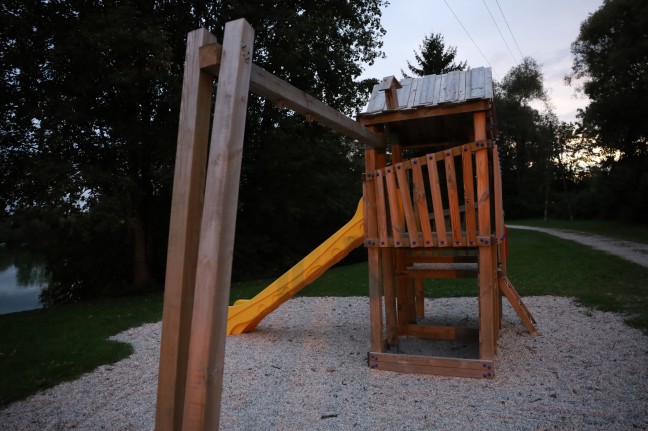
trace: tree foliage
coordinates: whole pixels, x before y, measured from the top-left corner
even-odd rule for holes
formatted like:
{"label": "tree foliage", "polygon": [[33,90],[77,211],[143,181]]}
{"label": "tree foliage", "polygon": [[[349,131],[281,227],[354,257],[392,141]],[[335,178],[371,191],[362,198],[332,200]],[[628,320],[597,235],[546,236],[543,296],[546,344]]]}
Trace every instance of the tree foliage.
{"label": "tree foliage", "polygon": [[612,153],[619,151],[623,157],[645,156],[648,152],[648,121],[648,107],[645,102],[648,97],[648,3],[634,0],[605,0],[602,6],[581,24],[579,36],[572,45],[572,51],[574,55],[573,74],[570,79],[585,79],[581,90],[592,100],[582,114],[585,127],[590,128],[590,133],[600,136],[599,142]]}
{"label": "tree foliage", "polygon": [[[538,217],[548,213],[558,165],[559,155],[556,143],[559,126],[557,118],[548,104],[541,67],[534,59],[527,57],[518,65],[512,68],[504,77],[501,83],[496,86],[496,102],[503,181],[507,217],[522,217],[533,216]],[[535,107],[538,102],[545,108],[541,111]]]}
{"label": "tree foliage", "polygon": [[[371,63],[380,53],[383,30],[379,23],[381,0],[337,0],[329,2],[219,1],[198,3],[183,1],[58,2],[13,0],[4,3],[0,11],[1,96],[8,101],[0,111],[0,157],[2,181],[0,196],[5,218],[10,216],[18,239],[45,254],[53,279],[49,294],[51,302],[97,294],[160,286],[164,272],[170,199],[186,32],[205,26],[221,40],[225,21],[245,17],[256,30],[254,62],[347,114],[355,111],[363,101],[365,85],[357,82],[362,62]],[[245,141],[235,262],[241,275],[244,269],[259,276],[262,270],[282,268],[352,212],[360,191],[351,142],[254,96],[250,102]]]}
{"label": "tree foliage", "polygon": [[648,201],[636,197],[648,195],[648,108],[645,102],[648,97],[648,3],[630,0],[605,0],[602,6],[582,23],[578,37],[572,45],[574,60],[572,74],[567,81],[581,80],[583,93],[591,99],[589,105],[580,113],[583,125],[583,132],[592,144],[604,150],[604,158],[599,167],[593,170],[588,189],[592,210],[591,214],[627,219],[645,223],[648,210]]}
{"label": "tree foliage", "polygon": [[[433,74],[442,74],[454,71],[461,71],[467,68],[467,61],[455,63],[457,52],[456,47],[450,46],[446,48],[443,36],[439,33],[433,33],[428,36],[425,36],[423,41],[419,48],[419,52],[413,51],[417,65],[412,65],[408,60],[407,65],[410,72],[417,76],[423,76]],[[404,71],[402,73],[406,78],[407,76]]]}

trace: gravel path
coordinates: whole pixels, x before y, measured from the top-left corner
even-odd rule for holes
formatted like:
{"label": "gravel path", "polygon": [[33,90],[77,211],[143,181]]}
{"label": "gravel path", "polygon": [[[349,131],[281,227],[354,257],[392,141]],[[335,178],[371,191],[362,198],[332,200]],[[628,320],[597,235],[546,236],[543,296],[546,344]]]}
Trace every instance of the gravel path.
{"label": "gravel path", "polygon": [[[366,362],[369,338],[367,298],[294,298],[264,320],[254,333],[228,338],[227,344],[221,429],[226,430],[612,430],[648,429],[648,337],[624,324],[620,316],[581,308],[568,298],[546,297],[525,297],[526,304],[537,319],[540,336],[529,337],[509,305],[505,306],[494,381],[394,373],[368,369]],[[149,430],[153,429],[160,332],[160,323],[133,328],[113,338],[135,345],[134,355],[111,366],[103,366],[73,382],[64,383],[0,411],[0,430]],[[440,320],[476,326],[476,298],[446,298],[426,302],[426,313]],[[471,348],[457,343],[450,348],[459,353]]]}
{"label": "gravel path", "polygon": [[639,243],[614,239],[598,235],[567,230],[519,225],[506,225],[511,229],[520,229],[537,231],[549,234],[554,236],[573,241],[613,254],[627,260],[648,268],[648,244]]}

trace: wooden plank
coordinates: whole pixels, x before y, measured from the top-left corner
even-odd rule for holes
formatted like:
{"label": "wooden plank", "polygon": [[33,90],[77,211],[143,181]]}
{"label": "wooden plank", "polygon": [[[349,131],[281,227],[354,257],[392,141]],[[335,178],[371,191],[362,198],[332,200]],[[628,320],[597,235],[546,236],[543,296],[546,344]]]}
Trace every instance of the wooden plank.
{"label": "wooden plank", "polygon": [[484,98],[492,99],[493,97],[492,73],[492,71],[490,67],[484,69]]}
{"label": "wooden plank", "polygon": [[473,157],[473,153],[469,145],[464,145],[462,148],[462,159],[463,177],[465,217],[465,228],[467,240],[467,245],[472,246],[477,244],[475,207],[474,198],[474,180]]}
{"label": "wooden plank", "polygon": [[[368,256],[369,278],[368,282],[369,286],[370,318],[370,336],[371,350],[379,352],[383,350],[383,322],[382,299],[383,275],[381,263],[381,252],[379,248],[371,247],[367,249]],[[376,203],[375,187],[369,187],[365,186],[365,191],[364,195],[365,203],[365,227],[366,237],[377,238]],[[365,148],[365,172],[374,172],[378,169],[383,167],[385,162],[384,155],[384,150],[375,149],[367,145]],[[372,214],[368,220],[366,214]]]}
{"label": "wooden plank", "polygon": [[481,359],[491,359],[495,356],[496,342],[496,325],[495,304],[497,288],[494,267],[496,263],[496,249],[488,239],[491,235],[490,216],[490,201],[488,155],[488,150],[485,146],[486,141],[486,122],[485,111],[473,113],[475,142],[485,145],[476,151],[477,175],[478,213],[479,237],[479,287],[480,355]]}
{"label": "wooden plank", "polygon": [[446,234],[445,221],[443,213],[443,204],[441,194],[436,158],[434,154],[429,154],[425,156],[428,169],[429,184],[431,193],[435,227],[437,238],[436,246],[441,247],[445,247],[449,246]]}
{"label": "wooden plank", "polygon": [[205,180],[209,132],[209,121],[213,79],[212,75],[200,71],[199,58],[199,46],[215,42],[216,38],[206,30],[200,29],[188,33],[179,122],[168,244],[157,395],[156,418],[156,431],[181,430],[193,303],[199,238]]}
{"label": "wooden plank", "polygon": [[465,100],[466,78],[467,72],[465,71],[461,71],[460,73],[459,71],[458,84],[458,89],[457,100],[459,101],[463,101]]}
{"label": "wooden plank", "polygon": [[[371,132],[350,118],[301,90],[284,81],[256,65],[252,64],[250,88],[251,91],[276,103],[280,101],[284,106],[312,119],[338,132],[357,140],[361,143],[375,147],[384,147],[381,136]],[[215,74],[219,74],[220,66],[220,45],[214,43],[201,47],[202,69]],[[384,93],[382,98],[384,106]],[[373,103],[379,103],[376,99]]]}
{"label": "wooden plank", "polygon": [[506,275],[499,275],[498,280],[500,289],[505,295],[514,310],[526,328],[530,335],[537,336],[537,330],[534,325],[535,321],[533,317],[529,311],[516,290]]}
{"label": "wooden plank", "polygon": [[441,87],[441,81],[442,81],[440,76],[437,76],[435,80],[432,99],[432,103],[435,105],[439,104],[440,99]]}
{"label": "wooden plank", "polygon": [[231,270],[244,132],[247,109],[247,98],[249,93],[250,59],[253,49],[254,29],[243,19],[226,23],[218,89],[215,104],[203,211],[202,215],[189,353],[183,421],[183,429],[205,430],[219,428],[222,383]]}
{"label": "wooden plank", "polygon": [[308,115],[321,124],[352,138],[356,139],[361,143],[376,147],[383,147],[384,145],[380,135],[373,133],[355,121],[301,90],[300,90],[254,64],[252,68],[250,89],[256,94],[276,102],[281,100],[286,107],[302,115]]}
{"label": "wooden plank", "polygon": [[[483,147],[475,152],[477,169],[478,227],[478,235],[482,237],[490,237],[491,233],[490,196],[489,177],[488,154],[487,148]],[[474,118],[475,141],[486,143],[486,121],[484,112],[478,112],[473,114]]]}
{"label": "wooden plank", "polygon": [[498,149],[497,145],[493,145],[492,151],[493,175],[494,210],[495,223],[496,229],[496,236],[498,243],[505,241],[504,217],[501,176],[501,172]]}
{"label": "wooden plank", "polygon": [[440,78],[441,78],[440,87],[439,98],[437,103],[446,103],[447,101],[447,92],[448,78],[448,74],[442,74]]}
{"label": "wooden plank", "polygon": [[471,70],[471,79],[470,96],[466,98],[474,99],[478,98],[483,99],[485,94],[484,87],[484,67],[480,67]]}
{"label": "wooden plank", "polygon": [[384,169],[375,170],[374,179],[375,200],[376,216],[378,236],[380,241],[380,246],[385,247],[391,244],[388,233],[387,212],[387,207],[385,197],[385,187],[384,183],[385,173]]}
{"label": "wooden plank", "polygon": [[447,94],[446,98],[448,102],[458,102],[458,85],[459,71],[450,72],[448,77]]}
{"label": "wooden plank", "polygon": [[399,343],[397,317],[397,308],[395,292],[395,276],[394,272],[395,260],[395,251],[391,248],[383,248],[381,252],[383,275],[384,298],[385,308],[385,319],[387,339],[388,346],[397,346]]}
{"label": "wooden plank", "polygon": [[474,100],[466,103],[456,104],[449,104],[441,106],[422,106],[413,111],[397,111],[383,112],[376,114],[366,114],[360,113],[357,118],[360,123],[367,126],[370,125],[381,124],[404,121],[408,120],[458,114],[490,109],[492,102],[488,100]]}
{"label": "wooden plank", "polygon": [[416,319],[423,319],[425,316],[425,307],[424,300],[425,302],[424,285],[424,280],[420,278],[416,278],[414,281],[415,296],[416,310]]}
{"label": "wooden plank", "polygon": [[479,336],[479,330],[475,328],[467,328],[452,326],[420,325],[418,324],[408,324],[403,330],[403,335],[411,336],[419,338],[442,340],[456,340],[460,339],[467,340],[478,340]]}
{"label": "wooden plank", "polygon": [[478,274],[478,270],[468,269],[464,270],[452,269],[438,269],[434,270],[420,269],[408,269],[402,271],[397,275],[411,278],[434,279],[443,279],[466,278],[475,278]]}
{"label": "wooden plank", "polygon": [[417,355],[407,355],[373,352],[369,352],[369,366],[374,369],[402,372],[406,372],[450,376],[481,378],[493,378],[495,374],[494,365],[493,361],[487,361],[479,359],[468,359],[433,357],[429,357]]}
{"label": "wooden plank", "polygon": [[416,158],[411,160],[414,191],[413,191],[419,217],[419,224],[421,228],[423,237],[423,246],[430,247],[435,245],[433,239],[428,209],[427,200],[421,165],[423,163],[425,163],[425,158]]}
{"label": "wooden plank", "polygon": [[378,90],[376,85],[374,87],[368,103],[366,108],[365,113],[369,114],[371,113],[383,111],[385,104],[385,97],[384,92]]}
{"label": "wooden plank", "polygon": [[405,225],[401,210],[401,206],[397,188],[393,165],[385,168],[385,172],[388,196],[390,214],[393,240],[396,247],[400,247],[404,246],[403,235],[405,232]]}
{"label": "wooden plank", "polygon": [[398,188],[400,192],[401,200],[411,247],[421,246],[418,239],[419,235],[420,227],[418,220],[414,215],[411,193],[410,194],[409,179],[407,174],[407,170],[411,170],[411,162],[404,162],[394,165],[394,167],[398,183]]}
{"label": "wooden plank", "polygon": [[450,151],[446,151],[444,156],[449,206],[452,235],[452,244],[455,246],[463,245],[461,221],[459,206],[459,200],[454,159],[454,157]]}
{"label": "wooden plank", "polygon": [[409,95],[407,102],[407,108],[410,109],[414,109],[415,104],[415,100],[417,96],[419,83],[423,80],[419,79],[412,79]]}

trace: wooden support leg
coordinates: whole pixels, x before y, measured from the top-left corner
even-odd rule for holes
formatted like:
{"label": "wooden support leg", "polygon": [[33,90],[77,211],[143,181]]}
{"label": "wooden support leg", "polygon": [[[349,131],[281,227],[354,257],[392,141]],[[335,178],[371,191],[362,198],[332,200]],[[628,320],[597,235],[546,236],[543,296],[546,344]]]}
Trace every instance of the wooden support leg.
{"label": "wooden support leg", "polygon": [[166,270],[156,414],[156,431],[181,430],[186,377],[199,238],[205,180],[209,130],[209,119],[213,81],[213,75],[200,71],[199,56],[199,47],[216,42],[216,38],[206,30],[201,29],[188,33],[175,167]]}
{"label": "wooden support leg", "polygon": [[380,259],[380,250],[377,248],[368,248],[369,275],[369,290],[370,310],[371,352],[383,352],[382,301],[382,279]]}
{"label": "wooden support leg", "polygon": [[387,344],[390,346],[396,346],[399,344],[398,333],[398,326],[397,321],[395,289],[394,258],[394,251],[388,248],[381,248],[383,276],[384,295],[385,307],[385,317],[387,329]]}
{"label": "wooden support leg", "polygon": [[415,278],[415,291],[416,311],[416,315],[417,319],[422,319],[425,317],[424,306],[425,308],[424,301],[424,278]]}
{"label": "wooden support leg", "polygon": [[496,333],[495,328],[496,324],[494,304],[496,291],[495,285],[496,281],[493,271],[493,252],[494,248],[491,246],[483,246],[479,248],[479,316],[480,324],[479,328],[480,334],[480,359],[491,360],[495,357]]}
{"label": "wooden support leg", "polygon": [[219,80],[215,106],[204,203],[201,227],[191,332],[183,421],[183,430],[214,430],[219,428],[222,383],[224,362],[226,330],[237,205],[247,104],[249,89],[254,30],[244,19],[226,23],[223,44]]}

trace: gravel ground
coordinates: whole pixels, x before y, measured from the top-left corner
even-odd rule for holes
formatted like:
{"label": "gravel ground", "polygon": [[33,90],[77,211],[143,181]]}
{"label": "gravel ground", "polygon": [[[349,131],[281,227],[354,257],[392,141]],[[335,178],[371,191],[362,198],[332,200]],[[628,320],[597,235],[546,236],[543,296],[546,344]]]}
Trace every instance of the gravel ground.
{"label": "gravel ground", "polygon": [[[221,428],[225,430],[566,430],[617,430],[648,429],[648,338],[639,331],[624,325],[621,316],[581,308],[568,298],[546,297],[525,297],[526,304],[538,322],[540,336],[530,337],[506,302],[496,364],[496,379],[481,380],[395,373],[368,369],[366,361],[369,339],[367,298],[294,298],[262,322],[254,333],[227,338],[227,346]],[[160,333],[160,323],[131,329],[113,338],[135,345],[134,355],[113,365],[101,367],[75,381],[62,384],[0,410],[0,430],[153,430]],[[439,320],[469,325],[475,324],[477,304],[475,298],[453,298],[428,301],[425,312]],[[472,347],[456,344],[449,348],[459,355]]]}

